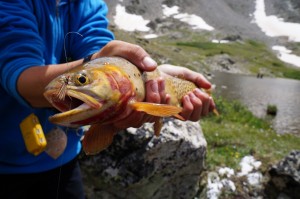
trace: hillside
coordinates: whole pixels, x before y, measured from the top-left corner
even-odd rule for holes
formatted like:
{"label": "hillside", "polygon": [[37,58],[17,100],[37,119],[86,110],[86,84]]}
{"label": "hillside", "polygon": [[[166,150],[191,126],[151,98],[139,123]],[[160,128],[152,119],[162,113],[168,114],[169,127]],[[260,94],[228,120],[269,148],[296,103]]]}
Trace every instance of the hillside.
{"label": "hillside", "polygon": [[[115,38],[138,44],[145,48],[159,63],[170,62],[174,64],[187,66],[197,70],[203,69],[207,72],[214,70],[223,70],[231,72],[250,73],[255,73],[262,72],[270,76],[277,76],[300,79],[300,56],[299,34],[300,28],[300,24],[292,24],[298,30],[289,31],[281,21],[300,22],[299,2],[295,0],[279,1],[281,0],[267,0],[263,1],[259,0],[248,1],[234,0],[226,0],[222,1],[216,0],[158,0],[154,1],[146,0],[113,0],[107,2],[109,8],[109,12],[108,16],[112,30],[117,34]],[[258,18],[262,13],[258,11],[258,2],[264,2],[264,19],[259,21]],[[275,23],[280,23],[277,28],[279,32],[271,32],[277,24]],[[260,27],[266,24],[266,21],[270,23],[269,27]],[[284,36],[293,32],[292,36]],[[299,65],[295,68],[295,63]],[[276,19],[275,15],[280,18]]]}
{"label": "hillside", "polygon": [[[158,0],[154,1],[148,0],[125,0],[121,1],[116,0],[106,1],[110,9],[109,18],[112,24],[114,24],[114,17],[116,14],[116,7],[118,4],[124,6],[127,12],[131,14],[141,15],[144,19],[152,21],[149,23],[157,23],[166,21],[162,9],[162,5],[165,5],[169,7],[178,6],[180,13],[185,13],[199,15],[209,24],[215,28],[214,34],[219,32],[223,34],[237,35],[237,34],[245,38],[257,39],[262,41],[269,42],[274,39],[266,36],[255,23],[252,23],[253,19],[253,15],[255,8],[255,1],[227,0],[222,1],[216,0]],[[267,15],[276,15],[290,22],[300,22],[300,2],[296,0],[288,0],[284,1],[278,0],[265,0]],[[172,23],[176,23],[175,21],[171,21]]]}

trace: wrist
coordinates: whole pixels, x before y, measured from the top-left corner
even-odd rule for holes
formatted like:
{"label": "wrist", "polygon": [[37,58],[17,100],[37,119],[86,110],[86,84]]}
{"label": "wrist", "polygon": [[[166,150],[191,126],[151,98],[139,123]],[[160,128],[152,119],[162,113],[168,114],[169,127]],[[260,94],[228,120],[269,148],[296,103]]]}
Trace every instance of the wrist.
{"label": "wrist", "polygon": [[83,63],[84,64],[92,60],[93,59],[93,55],[95,54],[91,54],[89,55],[85,57],[84,56]]}

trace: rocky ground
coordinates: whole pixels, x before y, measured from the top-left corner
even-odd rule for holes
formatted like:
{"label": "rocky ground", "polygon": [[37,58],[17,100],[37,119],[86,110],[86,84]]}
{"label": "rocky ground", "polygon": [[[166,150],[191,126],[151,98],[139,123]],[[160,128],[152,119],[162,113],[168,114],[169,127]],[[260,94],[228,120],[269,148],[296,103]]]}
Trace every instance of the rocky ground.
{"label": "rocky ground", "polygon": [[267,6],[266,7],[266,13],[269,15],[276,15],[282,18],[287,21],[297,23],[299,23],[300,19],[300,1],[298,0],[288,0],[284,1],[280,0],[265,0]]}

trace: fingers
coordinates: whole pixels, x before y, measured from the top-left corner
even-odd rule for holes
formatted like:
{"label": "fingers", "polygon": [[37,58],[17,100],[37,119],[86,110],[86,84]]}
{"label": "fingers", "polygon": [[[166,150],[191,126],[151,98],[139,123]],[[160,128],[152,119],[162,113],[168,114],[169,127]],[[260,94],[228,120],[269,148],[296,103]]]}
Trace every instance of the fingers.
{"label": "fingers", "polygon": [[[187,120],[196,121],[198,121],[202,116],[206,116],[211,111],[215,108],[215,104],[213,100],[208,94],[204,92],[199,89],[195,89],[194,91],[190,92],[185,96],[184,97],[182,101],[183,107],[183,109],[180,115]],[[165,93],[165,84],[164,79],[160,78],[156,80],[151,80],[146,83],[146,101],[149,102],[164,104],[169,104],[170,102],[170,97],[169,95]],[[148,118],[148,121],[154,121],[154,118]]]}
{"label": "fingers", "polygon": [[193,106],[193,110],[191,114],[190,115],[190,119],[188,120],[194,121],[198,121],[203,114],[205,114],[204,111],[203,105],[205,105],[205,103],[201,103],[203,102],[197,97],[196,96],[194,93],[189,93],[188,98],[189,96],[190,101]]}
{"label": "fingers", "polygon": [[[152,103],[156,103],[160,104],[166,102],[168,98],[165,93],[165,83],[163,79],[161,78],[156,79],[158,80],[152,80],[147,82],[146,85],[146,101]],[[126,126],[130,125],[132,127],[139,127],[145,123],[148,122],[154,122],[156,118],[156,117],[148,115],[144,113],[133,111],[130,115],[117,123],[117,125],[122,126],[120,125]]]}
{"label": "fingers", "polygon": [[162,104],[167,102],[168,97],[165,92],[165,81],[161,78],[159,78],[155,80],[151,80],[147,82],[146,83],[146,101],[149,102]]}
{"label": "fingers", "polygon": [[[148,115],[144,113],[135,111],[128,107],[124,112],[124,114],[117,119],[114,123],[115,127],[119,128],[120,129],[124,129],[130,127],[138,128],[142,125],[147,122],[154,122],[156,118],[156,117]],[[165,94],[165,83],[163,79],[161,78],[156,79],[158,80],[152,80],[147,82],[146,85],[146,100],[147,102],[156,103],[163,103],[168,102],[170,97],[169,96]]]}
{"label": "fingers", "polygon": [[204,92],[199,89],[195,89],[194,92],[195,96],[201,100],[202,104],[202,111],[201,115],[205,116],[208,115],[209,111],[210,104],[212,99],[208,94]]}
{"label": "fingers", "polygon": [[214,109],[215,105],[212,98],[207,94],[203,92],[199,89],[195,89],[193,92],[189,92],[188,94],[184,96],[182,101],[183,107],[183,111],[179,114],[187,120],[196,121],[197,121],[203,116],[209,115],[207,114]]}
{"label": "fingers", "polygon": [[211,84],[202,74],[194,72],[195,71],[186,71],[186,73],[184,73],[184,77],[185,79],[193,82],[200,88],[209,89],[211,88]]}
{"label": "fingers", "polygon": [[98,54],[97,57],[110,56],[117,56],[122,57],[126,59],[144,71],[150,71],[154,70],[157,66],[157,64],[149,55],[143,48],[137,45],[121,41],[115,40],[114,40],[110,42],[105,46],[104,46]]}
{"label": "fingers", "polygon": [[185,95],[183,98],[182,102],[183,106],[183,109],[181,113],[180,114],[181,116],[187,120],[190,120],[190,117],[194,108],[192,103],[188,95]]}

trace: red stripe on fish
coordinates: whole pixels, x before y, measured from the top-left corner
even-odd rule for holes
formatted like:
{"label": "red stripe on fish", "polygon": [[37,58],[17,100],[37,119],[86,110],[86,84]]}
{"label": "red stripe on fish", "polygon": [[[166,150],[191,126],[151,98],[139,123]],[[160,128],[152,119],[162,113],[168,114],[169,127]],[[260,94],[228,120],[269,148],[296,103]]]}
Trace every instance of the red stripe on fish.
{"label": "red stripe on fish", "polygon": [[110,82],[112,89],[118,89],[122,95],[129,92],[133,90],[133,88],[132,84],[128,78],[118,71],[119,72],[113,71],[109,71],[108,73],[104,73],[107,75],[108,79]]}
{"label": "red stripe on fish", "polygon": [[[113,90],[117,90],[121,93],[120,98],[118,104],[115,105],[108,108],[99,114],[84,120],[73,122],[70,124],[81,125],[96,123],[109,123],[113,122],[115,118],[118,118],[121,113],[125,110],[130,99],[135,95],[132,84],[128,78],[122,74],[123,73],[112,71],[108,71],[110,72],[105,73],[107,77],[111,87]],[[105,104],[105,102],[102,103]]]}

